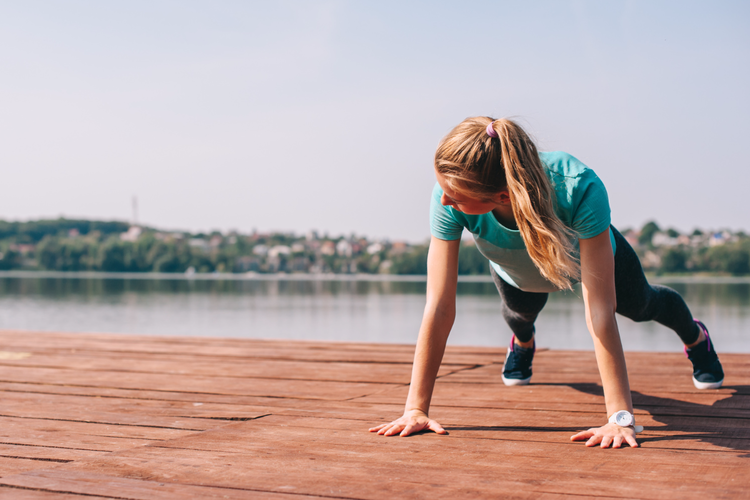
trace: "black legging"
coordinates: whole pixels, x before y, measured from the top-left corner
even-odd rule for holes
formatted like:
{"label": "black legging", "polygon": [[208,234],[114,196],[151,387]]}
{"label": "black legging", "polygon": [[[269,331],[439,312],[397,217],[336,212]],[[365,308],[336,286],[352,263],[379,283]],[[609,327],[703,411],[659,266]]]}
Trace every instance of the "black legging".
{"label": "black legging", "polygon": [[[653,320],[675,331],[685,344],[691,344],[697,340],[700,331],[694,322],[688,306],[677,292],[670,288],[658,285],[649,285],[644,275],[639,259],[628,242],[615,228],[610,226],[616,241],[616,250],[614,258],[615,272],[615,285],[617,305],[616,312],[636,322],[649,321]],[[534,332],[534,323],[547,301],[548,293],[525,292],[505,282],[490,265],[490,272],[502,298],[502,313],[511,330],[521,342],[527,342],[532,339]]]}

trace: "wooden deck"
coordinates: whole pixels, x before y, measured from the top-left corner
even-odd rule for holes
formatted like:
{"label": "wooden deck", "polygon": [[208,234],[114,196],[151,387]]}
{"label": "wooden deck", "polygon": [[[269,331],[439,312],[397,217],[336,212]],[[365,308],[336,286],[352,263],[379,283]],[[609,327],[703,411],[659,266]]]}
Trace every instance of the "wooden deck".
{"label": "wooden deck", "polygon": [[499,379],[505,349],[453,347],[448,349],[436,389],[432,414],[451,434],[385,438],[366,432],[369,427],[399,416],[407,394],[412,346],[40,333],[2,331],[0,341],[0,499],[172,499],[177,498],[294,500],[305,498],[370,499],[409,498],[582,498],[595,497],[669,499],[749,498],[750,481],[750,355],[721,354],[728,378],[721,390],[697,391],[691,385],[689,363],[682,353],[628,353],[627,358],[638,422],[647,428],[639,437],[641,448],[606,450],[568,441],[573,432],[604,423],[604,407],[593,352],[538,351],[532,386],[506,388]]}

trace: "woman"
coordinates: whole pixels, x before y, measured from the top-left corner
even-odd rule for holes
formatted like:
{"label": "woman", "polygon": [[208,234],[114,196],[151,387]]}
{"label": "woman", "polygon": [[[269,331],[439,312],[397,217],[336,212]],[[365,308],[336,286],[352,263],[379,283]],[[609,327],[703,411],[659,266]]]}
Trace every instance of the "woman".
{"label": "woman", "polygon": [[610,223],[610,212],[606,189],[595,173],[572,156],[562,152],[540,153],[521,127],[509,120],[477,117],[464,120],[441,141],[435,156],[436,183],[431,202],[431,240],[428,258],[427,302],[416,348],[410,388],[404,416],[369,430],[384,436],[407,435],[427,429],[443,435],[446,431],[428,415],[435,379],[455,316],[455,299],[460,239],[464,227],[472,233],[478,248],[490,261],[490,271],[503,300],[502,313],[513,333],[501,378],[506,385],[522,385],[530,382],[534,352],[534,322],[546,302],[548,293],[571,288],[579,280],[582,284],[587,325],[592,336],[604,392],[608,424],[572,435],[572,440],[587,440],[587,446],[620,447],[624,442],[637,447],[635,422],[625,361],[615,315],[615,311],[635,321],[655,320],[678,333],[694,366],[693,382],[698,389],[719,388],[725,376],[704,324],[694,319],[680,294],[666,287],[649,285],[633,249]]}

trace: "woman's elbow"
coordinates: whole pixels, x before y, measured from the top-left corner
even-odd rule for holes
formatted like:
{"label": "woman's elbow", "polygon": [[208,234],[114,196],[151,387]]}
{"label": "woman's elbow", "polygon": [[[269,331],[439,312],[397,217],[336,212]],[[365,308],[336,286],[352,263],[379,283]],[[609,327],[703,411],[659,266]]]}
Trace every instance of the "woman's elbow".
{"label": "woman's elbow", "polygon": [[425,313],[438,318],[443,321],[450,321],[451,323],[455,320],[456,312],[456,308],[455,299],[452,300],[444,298],[432,299],[428,298],[425,308]]}
{"label": "woman's elbow", "polygon": [[593,334],[597,334],[600,332],[609,331],[614,325],[616,328],[616,320],[615,316],[616,308],[616,304],[604,303],[606,304],[598,304],[594,307],[589,307],[587,311],[587,323],[589,328]]}

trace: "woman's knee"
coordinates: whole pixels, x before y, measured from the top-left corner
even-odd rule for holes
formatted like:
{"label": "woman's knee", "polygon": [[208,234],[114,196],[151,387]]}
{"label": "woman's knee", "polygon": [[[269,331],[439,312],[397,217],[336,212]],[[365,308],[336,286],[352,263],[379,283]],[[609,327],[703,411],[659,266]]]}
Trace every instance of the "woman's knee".
{"label": "woman's knee", "polygon": [[644,322],[653,320],[655,316],[655,311],[656,297],[658,293],[652,286],[646,285],[643,289],[636,291],[632,291],[623,297],[617,295],[617,308],[616,312],[636,322]]}

